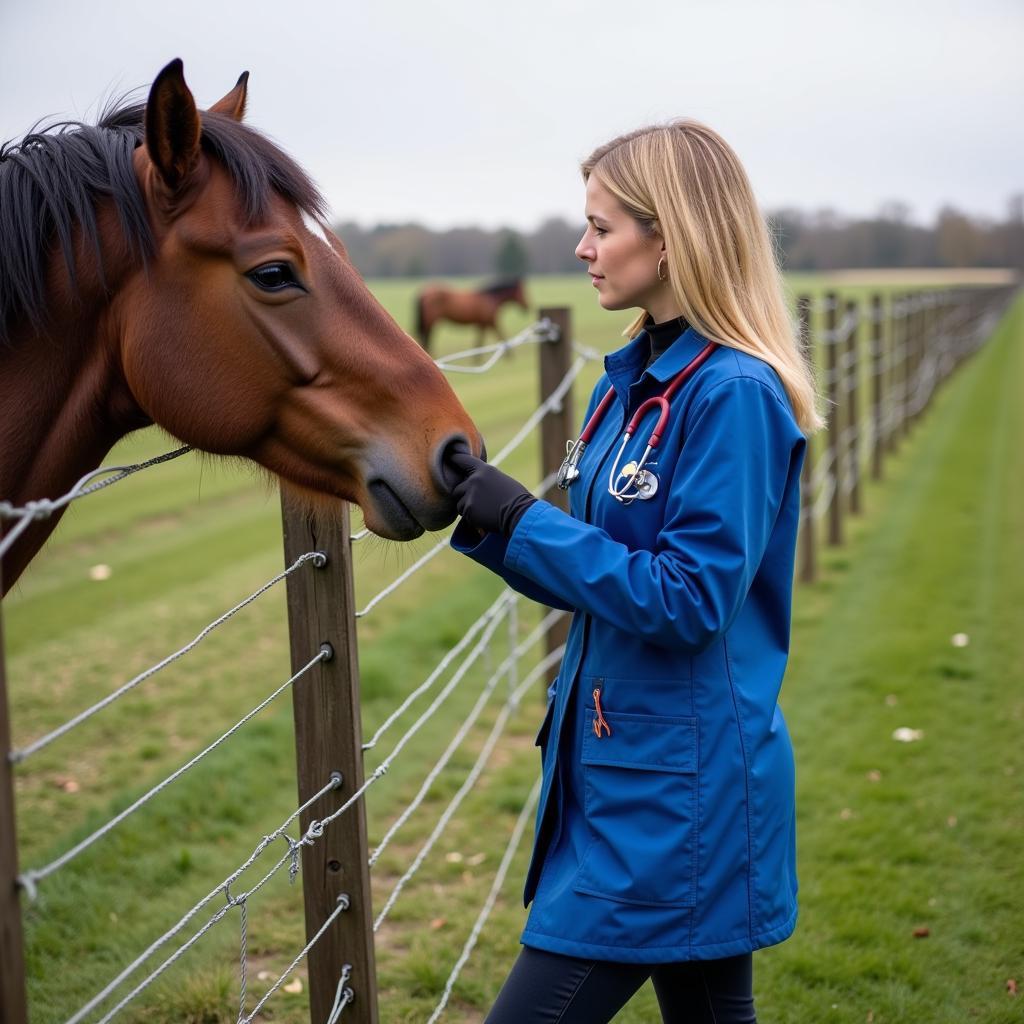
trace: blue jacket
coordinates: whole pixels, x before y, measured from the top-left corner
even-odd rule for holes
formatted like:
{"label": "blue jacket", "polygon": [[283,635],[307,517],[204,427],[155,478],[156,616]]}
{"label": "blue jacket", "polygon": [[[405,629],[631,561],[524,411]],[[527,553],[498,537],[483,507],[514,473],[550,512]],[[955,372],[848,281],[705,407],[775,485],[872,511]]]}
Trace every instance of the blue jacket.
{"label": "blue jacket", "polygon": [[[670,424],[656,453],[659,488],[654,498],[624,506],[607,492],[608,477],[628,416],[702,349],[707,341],[691,327],[644,371],[650,343],[644,333],[605,360],[606,371],[589,402],[588,417],[610,384],[617,395],[580,464],[581,477],[571,488],[571,516],[542,500],[527,509],[509,540],[459,526],[452,545],[501,575],[513,588],[545,604],[574,611],[565,654],[537,740],[542,749],[543,777],[532,861],[526,878],[525,903],[533,903],[521,941],[528,946],[580,957],[641,963],[720,958],[777,943],[792,933],[796,918],[794,771],[790,740],[777,702],[788,655],[794,554],[800,512],[799,479],[805,444],[778,376],[765,362],[720,346],[673,399]],[[639,458],[656,416],[652,411],[641,425],[624,460]],[[610,732],[595,735],[595,690]]]}

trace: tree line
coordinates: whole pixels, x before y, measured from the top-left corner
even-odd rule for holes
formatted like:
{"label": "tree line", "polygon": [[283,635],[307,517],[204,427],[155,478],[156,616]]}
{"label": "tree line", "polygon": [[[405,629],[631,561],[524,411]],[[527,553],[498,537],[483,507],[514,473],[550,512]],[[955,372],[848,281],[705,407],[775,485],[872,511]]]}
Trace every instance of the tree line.
{"label": "tree line", "polygon": [[[1007,267],[1024,269],[1024,192],[1011,197],[1003,220],[974,217],[949,205],[941,209],[930,227],[911,223],[907,205],[890,201],[872,218],[848,218],[829,208],[810,213],[790,208],[768,213],[769,224],[785,270],[802,271],[876,267]],[[359,272],[368,277],[409,277],[495,274],[503,276],[573,272],[580,266],[573,252],[584,227],[556,217],[547,219],[531,232],[473,227],[433,230],[414,223],[377,225],[366,229],[352,221],[335,227]]]}

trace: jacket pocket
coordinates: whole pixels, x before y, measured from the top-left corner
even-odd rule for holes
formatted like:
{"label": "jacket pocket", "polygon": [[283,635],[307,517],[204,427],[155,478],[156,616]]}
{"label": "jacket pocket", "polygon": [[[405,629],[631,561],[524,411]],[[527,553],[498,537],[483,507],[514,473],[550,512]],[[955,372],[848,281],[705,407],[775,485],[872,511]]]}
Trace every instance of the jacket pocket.
{"label": "jacket pocket", "polygon": [[596,734],[597,709],[587,704],[581,760],[585,786],[585,810],[590,837],[574,885],[575,891],[631,904],[675,906],[691,906],[695,904],[698,789],[697,719],[692,717],[665,717],[602,711],[609,730]]}

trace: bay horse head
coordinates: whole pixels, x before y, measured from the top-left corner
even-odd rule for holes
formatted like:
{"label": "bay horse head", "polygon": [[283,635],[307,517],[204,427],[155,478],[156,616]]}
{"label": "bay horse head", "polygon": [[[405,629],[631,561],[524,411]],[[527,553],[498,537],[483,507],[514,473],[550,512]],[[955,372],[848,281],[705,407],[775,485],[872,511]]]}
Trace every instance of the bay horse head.
{"label": "bay horse head", "polygon": [[[264,136],[242,123],[246,101],[247,73],[222,100],[200,113],[176,59],[157,75],[145,104],[122,105],[106,113],[96,126],[60,124],[0,148],[0,497],[15,504],[60,494],[101,461],[120,436],[153,422],[204,453],[251,458],[307,499],[347,499],[361,506],[367,526],[382,537],[403,540],[449,524],[456,513],[442,473],[443,454],[453,444],[480,451],[480,435],[440,372],[373,297],[336,237],[324,226],[324,202],[304,171]],[[4,587],[13,582],[56,524],[48,519],[25,532],[3,562]]]}

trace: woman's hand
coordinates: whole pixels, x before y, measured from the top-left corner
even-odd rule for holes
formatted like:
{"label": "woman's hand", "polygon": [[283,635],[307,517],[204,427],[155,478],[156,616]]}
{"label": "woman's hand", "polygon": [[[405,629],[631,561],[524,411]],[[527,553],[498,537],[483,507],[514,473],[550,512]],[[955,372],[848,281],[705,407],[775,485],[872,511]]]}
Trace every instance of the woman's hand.
{"label": "woman's hand", "polygon": [[459,514],[471,525],[483,531],[500,533],[509,538],[520,518],[536,499],[521,483],[469,453],[459,452],[448,457],[448,464],[465,477],[452,490]]}

